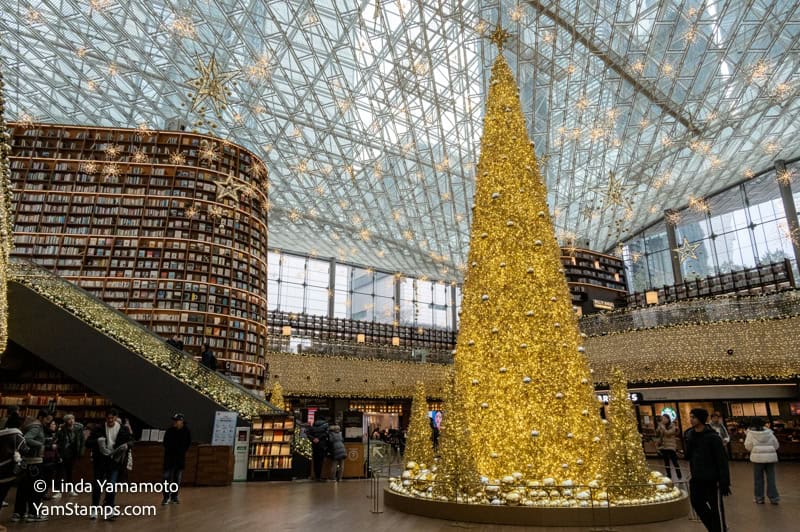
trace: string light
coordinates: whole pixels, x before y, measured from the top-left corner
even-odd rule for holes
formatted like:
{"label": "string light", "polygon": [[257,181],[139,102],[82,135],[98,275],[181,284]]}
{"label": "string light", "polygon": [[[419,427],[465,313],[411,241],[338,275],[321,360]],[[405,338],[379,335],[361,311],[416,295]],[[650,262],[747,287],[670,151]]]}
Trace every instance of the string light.
{"label": "string light", "polygon": [[192,358],[167,346],[162,339],[119,313],[109,312],[107,305],[91,297],[68,282],[40,267],[28,262],[11,261],[10,280],[24,285],[118,342],[214,401],[238,413],[245,419],[251,419],[267,413],[275,413],[273,409],[243,389],[232,385],[228,380],[215,372],[208,370]]}
{"label": "string light", "polygon": [[9,263],[11,251],[13,247],[13,216],[11,174],[9,158],[11,153],[11,147],[4,117],[5,113],[4,86],[2,71],[0,71],[0,189],[0,239],[0,354],[5,351],[8,339],[8,320],[9,316],[7,287],[9,278]]}

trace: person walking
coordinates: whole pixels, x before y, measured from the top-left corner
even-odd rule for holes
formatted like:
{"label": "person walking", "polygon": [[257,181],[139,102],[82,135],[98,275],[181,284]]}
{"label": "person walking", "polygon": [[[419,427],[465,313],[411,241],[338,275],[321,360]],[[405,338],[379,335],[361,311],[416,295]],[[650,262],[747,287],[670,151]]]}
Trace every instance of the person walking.
{"label": "person walking", "polygon": [[163,442],[164,449],[163,478],[166,483],[174,483],[176,487],[175,491],[164,491],[162,505],[173,504],[179,504],[178,493],[183,472],[185,468],[186,454],[191,445],[191,434],[189,429],[186,425],[184,415],[176,412],[172,417],[172,426],[165,432]]}
{"label": "person walking", "polygon": [[667,414],[662,414],[660,422],[656,430],[656,434],[658,439],[658,450],[664,461],[666,476],[671,478],[671,474],[670,461],[674,465],[678,481],[682,479],[682,473],[678,462],[677,451],[678,427],[672,422],[672,418]]}
{"label": "person walking", "polygon": [[343,474],[344,461],[347,456],[347,451],[344,444],[340,427],[337,425],[330,426],[329,437],[329,441],[330,451],[333,463],[333,476],[338,483],[341,479]]}
{"label": "person walking", "polygon": [[685,454],[690,466],[690,498],[692,506],[700,519],[709,532],[723,532],[726,528],[724,521],[724,510],[720,495],[727,496],[731,495],[728,459],[718,433],[706,425],[708,418],[708,410],[696,408],[690,411],[691,428],[685,432]]}
{"label": "person walking", "polygon": [[721,415],[719,411],[716,411],[711,414],[711,421],[709,425],[712,428],[717,432],[722,440],[724,446],[727,446],[730,441],[730,436],[727,429],[722,421]]}
{"label": "person walking", "polygon": [[754,480],[754,495],[756,504],[764,504],[764,477],[766,474],[767,484],[767,496],[772,504],[779,505],[780,498],[776,484],[775,471],[778,460],[777,451],[779,443],[771,429],[765,428],[763,419],[759,417],[752,417],[750,424],[750,428],[747,432],[744,444],[746,450],[750,451],[750,460],[753,464]]}
{"label": "person walking", "polygon": [[[63,419],[63,423],[56,433],[56,440],[59,452],[62,462],[62,472],[65,483],[70,487],[74,486],[73,473],[75,463],[83,455],[85,444],[84,428],[82,424],[76,422],[74,414],[66,414]],[[70,491],[68,495],[74,497],[78,495],[75,491]]]}
{"label": "person walking", "polygon": [[[93,473],[94,479],[92,490],[92,506],[99,507],[101,494],[100,481],[107,481],[103,506],[111,509],[105,510],[104,516],[106,520],[111,521],[116,520],[113,509],[115,505],[115,487],[122,472],[127,468],[129,451],[133,444],[133,436],[127,427],[120,423],[117,409],[110,409],[106,414],[106,422],[95,427],[85,444],[92,452]],[[89,519],[96,519],[98,514],[92,513]]]}

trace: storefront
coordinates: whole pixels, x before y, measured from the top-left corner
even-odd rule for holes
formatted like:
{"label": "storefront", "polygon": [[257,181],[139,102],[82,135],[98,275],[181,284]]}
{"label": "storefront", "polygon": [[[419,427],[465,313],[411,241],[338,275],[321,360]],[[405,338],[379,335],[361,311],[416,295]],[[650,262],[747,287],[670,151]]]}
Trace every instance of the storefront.
{"label": "storefront", "polygon": [[[648,456],[656,456],[655,429],[661,415],[669,414],[682,433],[690,428],[689,413],[693,408],[704,408],[710,412],[719,411],[731,437],[729,448],[732,459],[747,460],[750,454],[744,449],[744,440],[751,418],[755,416],[763,417],[768,426],[773,429],[780,442],[779,457],[783,460],[800,458],[800,401],[797,383],[769,384],[634,388],[630,391],[635,400],[640,432],[642,433],[645,452]],[[683,442],[679,441],[679,451],[683,451]]]}

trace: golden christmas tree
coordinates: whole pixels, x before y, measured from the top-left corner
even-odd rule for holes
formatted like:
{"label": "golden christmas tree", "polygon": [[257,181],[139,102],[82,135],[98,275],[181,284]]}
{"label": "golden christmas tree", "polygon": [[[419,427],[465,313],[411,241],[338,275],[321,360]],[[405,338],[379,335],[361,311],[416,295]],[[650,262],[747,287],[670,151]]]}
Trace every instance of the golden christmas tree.
{"label": "golden christmas tree", "polygon": [[[464,423],[464,427],[444,437],[441,468],[436,470],[436,482],[454,482],[454,488],[432,488],[438,498],[451,500],[461,486],[469,486],[468,474],[480,479],[476,497],[462,497],[466,502],[487,504],[585,508],[614,505],[649,504],[683,496],[656,472],[648,474],[634,422],[620,419],[609,432],[616,440],[611,447],[625,452],[624,458],[606,450],[606,426],[601,417],[560,257],[561,253],[546,202],[546,189],[538,170],[533,144],[529,141],[514,76],[501,53],[492,68],[477,175],[467,272],[464,282],[461,319],[454,362],[454,382],[444,423]],[[412,497],[431,498],[430,476],[413,464],[389,484],[392,490]],[[450,445],[459,439],[474,459],[474,471],[467,461],[456,464]],[[508,33],[499,26],[491,37],[501,50]],[[616,483],[627,484],[625,493],[604,489]],[[644,480],[644,487],[630,486]]]}
{"label": "golden christmas tree", "polygon": [[455,386],[454,375],[450,374],[446,383],[444,407],[445,411],[440,428],[439,453],[434,494],[438,496],[443,496],[450,500],[466,499],[475,496],[479,490],[478,475],[474,460],[473,452],[470,445],[469,429],[461,411],[452,406],[461,403],[458,394],[458,390]]}
{"label": "golden christmas tree", "polygon": [[[546,200],[546,189],[538,169],[533,145],[529,139],[514,77],[504,57],[500,53],[492,69],[476,181],[467,275],[464,282],[461,321],[455,359],[456,385],[459,391],[461,414],[467,419],[478,471],[493,480],[516,473],[529,479],[585,484],[596,479],[602,468],[604,432],[587,360],[583,353],[576,317],[560,260],[560,252]],[[500,49],[508,34],[499,28],[492,37]]]}
{"label": "golden christmas tree", "polygon": [[0,73],[0,218],[0,354],[6,350],[8,335],[8,296],[7,291],[8,273],[11,250],[13,246],[13,226],[10,167],[9,159],[10,153],[9,137],[4,118],[5,105],[3,93],[4,85],[1,71]]}
{"label": "golden christmas tree", "polygon": [[649,487],[648,482],[653,476],[647,468],[646,462],[633,404],[629,397],[626,378],[618,368],[613,368],[611,374],[609,400],[607,408],[607,466],[604,478],[610,498],[623,498],[640,497],[648,491],[655,495],[655,486]]}
{"label": "golden christmas tree", "polygon": [[273,385],[270,396],[269,402],[278,409],[285,410],[285,404],[283,396],[283,390],[280,382],[276,380]]}
{"label": "golden christmas tree", "polygon": [[433,465],[433,451],[432,434],[427,407],[427,399],[423,382],[417,382],[411,406],[411,416],[408,431],[408,436],[404,456],[407,462],[416,462],[420,467],[425,466],[429,468]]}

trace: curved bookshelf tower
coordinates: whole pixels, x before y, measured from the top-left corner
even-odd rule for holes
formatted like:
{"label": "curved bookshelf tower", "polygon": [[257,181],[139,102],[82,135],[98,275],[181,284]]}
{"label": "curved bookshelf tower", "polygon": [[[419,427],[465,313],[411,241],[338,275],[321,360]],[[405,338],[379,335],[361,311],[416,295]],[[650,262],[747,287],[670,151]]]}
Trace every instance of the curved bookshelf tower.
{"label": "curved bookshelf tower", "polygon": [[216,138],[188,132],[11,123],[11,173],[15,222],[15,255],[30,260],[71,281],[167,338],[177,333],[190,354],[198,356],[207,340],[218,360],[218,369],[250,388],[263,389],[265,369],[267,254],[267,173],[262,161],[248,150]]}

